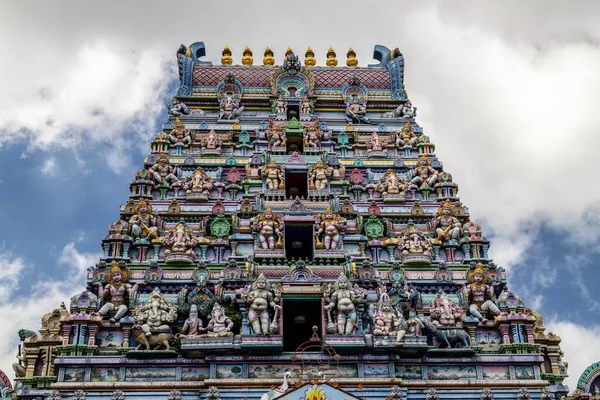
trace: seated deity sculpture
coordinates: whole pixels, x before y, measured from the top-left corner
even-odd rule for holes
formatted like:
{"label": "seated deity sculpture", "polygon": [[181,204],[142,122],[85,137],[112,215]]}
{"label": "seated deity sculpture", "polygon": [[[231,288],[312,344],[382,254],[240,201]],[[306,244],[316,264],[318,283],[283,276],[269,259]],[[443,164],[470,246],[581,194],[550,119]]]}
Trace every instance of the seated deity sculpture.
{"label": "seated deity sculpture", "polygon": [[334,165],[331,179],[334,180],[343,180],[346,178],[345,175],[345,165],[340,163],[339,165]]}
{"label": "seated deity sculpture", "polygon": [[189,317],[186,319],[179,335],[180,339],[184,339],[198,337],[203,330],[202,321],[198,314],[197,306],[194,304],[192,304],[189,313]]}
{"label": "seated deity sculpture", "polygon": [[169,116],[174,117],[179,117],[183,115],[188,115],[191,111],[187,105],[178,99],[173,97],[171,105],[167,104],[166,105],[168,112]]}
{"label": "seated deity sculpture", "polygon": [[174,229],[169,230],[161,243],[166,247],[165,251],[165,255],[168,255],[172,253],[185,254],[193,256],[195,255],[193,248],[198,244],[198,240],[194,235],[192,229],[187,227],[183,222],[179,222]]}
{"label": "seated deity sculpture", "polygon": [[168,138],[171,144],[175,144],[180,143],[187,147],[191,142],[191,138],[190,131],[186,129],[184,124],[177,118],[172,125],[172,129],[169,134]]}
{"label": "seated deity sculpture", "polygon": [[454,215],[454,211],[449,200],[447,200],[438,208],[438,216],[431,221],[431,225],[434,230],[437,239],[441,242],[448,240],[459,240],[461,233],[461,225],[459,220]]}
{"label": "seated deity sculpture", "polygon": [[422,331],[425,327],[425,326],[418,316],[414,310],[409,310],[409,317],[406,321],[406,328],[407,326],[406,332],[408,336],[422,336]]}
{"label": "seated deity sculpture", "polygon": [[[328,332],[344,335],[349,335],[353,333],[357,326],[357,305],[363,302],[365,294],[363,289],[360,289],[357,285],[353,288],[345,275],[341,273],[334,285],[331,293],[327,292],[324,293],[326,302],[325,309],[328,315]],[[335,311],[336,315],[335,320],[331,313]]]}
{"label": "seated deity sculpture", "polygon": [[356,95],[352,95],[351,99],[347,98],[345,99],[346,103],[346,116],[350,119],[352,123],[356,124],[365,123],[370,124],[370,120],[366,116],[366,101],[362,100]]}
{"label": "seated deity sculpture", "polygon": [[389,298],[387,294],[383,292],[378,303],[377,312],[374,317],[374,323],[373,336],[396,336],[396,345],[400,345],[406,333],[406,323],[403,318],[402,314],[393,309]]}
{"label": "seated deity sculpture", "polygon": [[392,169],[389,169],[379,180],[375,188],[375,189],[381,193],[384,197],[388,195],[401,195],[405,193],[406,187],[406,182],[404,178],[400,178]]}
{"label": "seated deity sculpture", "polygon": [[288,104],[286,100],[284,99],[283,95],[279,95],[279,96],[275,101],[274,105],[275,111],[276,114],[281,115],[286,115],[287,113],[287,108]]}
{"label": "seated deity sculpture", "polygon": [[222,337],[233,336],[232,330],[234,326],[233,322],[230,318],[226,316],[224,307],[219,304],[220,303],[215,302],[212,309],[211,314],[211,318],[207,325],[205,329],[206,333],[201,337]]}
{"label": "seated deity sculpture", "polygon": [[457,321],[461,321],[463,316],[463,312],[461,307],[453,303],[452,301],[442,289],[439,289],[438,294],[434,300],[430,311],[433,324],[437,326],[456,326]]}
{"label": "seated deity sculpture", "polygon": [[128,270],[119,266],[114,260],[111,264],[111,268],[107,278],[107,283],[103,288],[100,282],[95,283],[99,285],[98,292],[99,301],[104,303],[95,315],[105,316],[110,312],[117,310],[115,315],[109,319],[114,323],[127,314],[130,297],[134,294],[137,294],[139,284],[132,285],[127,283],[129,276]]}
{"label": "seated deity sculpture", "polygon": [[[345,220],[337,214],[334,214],[332,210],[329,207],[324,214],[319,215],[317,219],[315,235],[316,240],[315,249],[337,250],[341,245],[341,240],[342,236],[341,233],[345,224]],[[323,233],[323,239],[321,242],[320,237]]]}
{"label": "seated deity sculpture", "polygon": [[381,152],[385,150],[386,149],[386,145],[385,140],[381,137],[375,132],[374,132],[369,140],[366,144],[368,151],[369,155],[376,152]]}
{"label": "seated deity sculpture", "polygon": [[312,110],[312,106],[307,96],[303,96],[303,97],[300,103],[300,113],[303,114],[311,114]]}
{"label": "seated deity sculpture", "polygon": [[430,188],[433,188],[437,180],[437,171],[431,167],[430,162],[425,155],[419,159],[417,167],[413,169],[413,177],[409,183],[421,187],[426,186]]}
{"label": "seated deity sculpture", "polygon": [[413,131],[412,125],[408,121],[402,129],[401,132],[396,134],[395,144],[398,148],[402,148],[406,146],[414,147],[417,141],[417,137]]}
{"label": "seated deity sculpture", "polygon": [[320,144],[323,134],[319,128],[317,124],[310,124],[306,129],[304,133],[304,145],[309,149],[320,149]]}
{"label": "seated deity sculpture", "polygon": [[262,168],[261,175],[265,178],[265,182],[268,190],[280,190],[284,189],[284,177],[285,173],[282,166],[272,159],[269,163]]}
{"label": "seated deity sculpture", "polygon": [[496,299],[493,287],[487,284],[487,278],[483,268],[482,264],[477,264],[475,270],[468,275],[467,279],[470,283],[465,287],[466,293],[466,297],[469,307],[469,313],[481,322],[485,324],[487,321],[486,314],[490,313],[497,317],[501,312],[496,303]]}
{"label": "seated deity sculpture", "polygon": [[282,125],[274,124],[269,127],[265,134],[269,142],[268,146],[270,150],[274,147],[282,147],[286,145],[286,135],[284,127]]}
{"label": "seated deity sculpture", "polygon": [[328,182],[328,178],[332,175],[333,171],[332,168],[324,164],[322,160],[318,160],[315,164],[311,166],[308,172],[309,174],[310,190],[314,190],[321,191],[327,189]]}
{"label": "seated deity sculpture", "polygon": [[[248,316],[248,321],[254,335],[263,335],[274,334],[278,332],[277,319],[278,311],[280,310],[279,301],[280,301],[279,294],[272,291],[269,283],[263,274],[260,274],[252,284],[245,287],[242,292],[241,297],[244,302],[249,305]],[[272,319],[269,313],[269,308],[274,311],[274,315]]]}
{"label": "seated deity sculpture", "polygon": [[172,184],[179,181],[175,174],[176,172],[175,168],[169,165],[169,159],[166,153],[160,153],[156,163],[148,169],[150,175],[157,184]]}
{"label": "seated deity sculpture", "polygon": [[281,239],[283,236],[283,223],[278,215],[274,214],[269,207],[264,213],[257,216],[253,226],[253,231],[258,232],[257,236],[259,248],[266,249],[275,249],[281,247]]}
{"label": "seated deity sculpture", "polygon": [[229,92],[221,96],[219,104],[220,110],[218,117],[218,119],[233,119],[237,118],[242,114],[244,107],[240,105],[239,96]]}
{"label": "seated deity sculpture", "polygon": [[222,139],[216,134],[214,130],[210,130],[208,134],[207,134],[202,138],[201,143],[202,150],[210,150],[221,151],[222,141]]}
{"label": "seated deity sculpture", "polygon": [[416,107],[413,108],[412,104],[409,99],[406,103],[399,105],[394,111],[387,112],[382,115],[383,118],[398,118],[403,119],[416,117],[416,113],[417,109]]}
{"label": "seated deity sculpture", "polygon": [[424,256],[431,259],[432,253],[432,247],[430,242],[423,232],[418,229],[414,225],[410,225],[403,233],[399,241],[399,247],[401,250],[403,259],[409,258],[411,256]]}
{"label": "seated deity sculpture", "polygon": [[177,306],[168,303],[162,294],[159,288],[155,288],[150,295],[148,302],[135,308],[133,312],[134,319],[147,337],[158,333],[170,332],[169,324],[174,322],[177,316]]}
{"label": "seated deity sculpture", "polygon": [[185,190],[188,195],[193,194],[200,194],[205,196],[209,196],[210,191],[213,187],[213,181],[211,177],[209,177],[202,167],[198,167],[186,181],[184,185]]}
{"label": "seated deity sculpture", "polygon": [[131,236],[135,239],[133,240],[140,239],[150,240],[158,238],[158,231],[159,217],[152,215],[152,206],[144,200],[140,200],[135,208],[135,213],[129,220],[129,224],[131,232]]}

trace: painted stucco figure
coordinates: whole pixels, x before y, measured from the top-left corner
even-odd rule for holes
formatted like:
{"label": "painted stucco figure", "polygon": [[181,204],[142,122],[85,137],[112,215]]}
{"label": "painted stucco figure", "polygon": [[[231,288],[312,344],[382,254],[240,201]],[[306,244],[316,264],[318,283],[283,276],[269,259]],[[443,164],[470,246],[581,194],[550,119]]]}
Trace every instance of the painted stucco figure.
{"label": "painted stucco figure", "polygon": [[401,132],[396,134],[395,144],[399,148],[406,146],[414,147],[418,139],[413,130],[411,123],[406,123],[401,130]]}
{"label": "painted stucco figure", "polygon": [[261,174],[265,179],[265,183],[268,190],[280,190],[284,188],[284,177],[285,173],[282,166],[277,163],[276,161],[272,160],[266,165],[262,169]]}
{"label": "painted stucco figure", "polygon": [[[357,305],[363,302],[364,296],[364,290],[357,287],[353,287],[345,275],[341,273],[333,286],[331,293],[325,293],[326,301],[325,309],[328,314],[328,332],[349,335],[353,333],[357,327]],[[331,313],[335,311],[335,317]]]}
{"label": "painted stucco figure", "polygon": [[[323,248],[329,250],[337,250],[341,243],[341,232],[344,226],[345,220],[337,214],[334,214],[332,210],[329,207],[324,214],[319,215],[317,219],[315,235],[316,239],[316,249]],[[320,235],[323,234],[323,241],[320,240]]]}
{"label": "painted stucco figure", "polygon": [[103,300],[104,303],[96,314],[104,316],[110,312],[117,311],[110,319],[111,322],[115,322],[122,318],[127,313],[130,300],[132,294],[137,293],[139,286],[138,282],[133,286],[127,282],[129,278],[129,273],[126,269],[122,268],[113,260],[110,271],[107,277],[107,283],[104,287],[99,284],[98,293],[98,298]]}
{"label": "painted stucco figure", "polygon": [[406,333],[406,322],[401,313],[397,312],[392,306],[389,298],[386,293],[382,293],[378,303],[377,312],[374,317],[374,323],[373,336],[395,336],[397,345],[400,345]]}
{"label": "painted stucco figure", "polygon": [[140,200],[136,206],[134,215],[129,220],[129,224],[131,232],[131,236],[135,239],[140,238],[150,240],[158,238],[158,226],[160,221],[158,217],[152,214],[152,206],[144,200]]}
{"label": "painted stucco figure", "polygon": [[[266,335],[278,332],[277,317],[280,308],[279,304],[280,299],[278,294],[276,294],[272,291],[269,283],[263,274],[260,274],[256,280],[250,285],[246,286],[242,292],[241,297],[244,302],[249,305],[248,314],[248,322],[252,330],[252,333],[256,335]],[[274,313],[273,319],[270,318],[269,309],[272,309]]]}
{"label": "painted stucco figure", "polygon": [[481,264],[478,264],[473,272],[470,273],[467,278],[470,283],[466,287],[466,296],[469,307],[469,313],[483,323],[487,322],[486,314],[490,313],[495,316],[500,315],[501,312],[496,304],[496,298],[493,287],[487,284],[487,278]]}
{"label": "painted stucco figure", "polygon": [[278,215],[274,214],[272,210],[269,208],[262,214],[256,217],[253,226],[254,231],[257,232],[258,247],[264,249],[275,249],[278,247],[278,243],[283,236],[283,223]]}
{"label": "painted stucco figure", "polygon": [[169,159],[166,153],[160,153],[156,163],[151,167],[150,166],[149,172],[153,179],[157,184],[168,184],[172,185],[174,182],[178,182],[179,180],[176,175],[176,170],[174,167],[170,166]]}
{"label": "painted stucco figure", "polygon": [[437,240],[443,242],[447,240],[459,240],[461,233],[461,223],[454,215],[454,211],[449,200],[446,200],[438,209],[438,216],[431,221],[431,224],[434,230]]}
{"label": "painted stucco figure", "polygon": [[316,163],[309,168],[309,174],[310,190],[316,190],[321,191],[327,189],[328,182],[328,178],[332,176],[333,171],[332,168],[324,164],[322,160],[318,160]]}

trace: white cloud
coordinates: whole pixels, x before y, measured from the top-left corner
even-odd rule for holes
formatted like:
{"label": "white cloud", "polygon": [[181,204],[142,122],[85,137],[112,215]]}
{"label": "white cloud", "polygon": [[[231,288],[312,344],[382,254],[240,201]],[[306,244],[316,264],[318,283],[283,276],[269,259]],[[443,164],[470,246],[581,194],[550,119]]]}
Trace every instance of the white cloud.
{"label": "white cloud", "polygon": [[18,288],[19,278],[26,268],[26,263],[23,258],[20,257],[7,250],[2,246],[0,249],[0,264],[3,268],[0,268],[0,302],[6,301]]}
{"label": "white cloud", "polygon": [[57,172],[58,171],[55,157],[49,157],[43,164],[41,168],[41,172],[48,176],[54,176]]}

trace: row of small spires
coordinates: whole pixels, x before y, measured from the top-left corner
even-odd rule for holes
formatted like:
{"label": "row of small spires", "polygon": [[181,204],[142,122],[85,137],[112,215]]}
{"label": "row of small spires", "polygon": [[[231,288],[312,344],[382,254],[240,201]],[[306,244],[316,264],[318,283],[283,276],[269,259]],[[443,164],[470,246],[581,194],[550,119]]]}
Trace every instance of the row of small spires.
{"label": "row of small spires", "polygon": [[[232,65],[233,61],[232,57],[232,53],[228,45],[225,45],[222,54],[221,63],[224,65]],[[268,46],[264,51],[263,65],[267,66],[275,64],[274,53]],[[358,65],[358,61],[356,57],[356,53],[352,48],[348,48],[346,65],[350,67],[355,67]],[[326,55],[327,56],[326,65],[329,66],[338,66],[338,61],[334,50],[331,45]],[[247,45],[243,52],[242,63],[244,65],[253,65],[253,53]],[[309,45],[305,55],[304,65],[309,66],[315,66],[316,62],[313,51]],[[290,46],[288,47],[285,56],[287,56],[294,53]]]}

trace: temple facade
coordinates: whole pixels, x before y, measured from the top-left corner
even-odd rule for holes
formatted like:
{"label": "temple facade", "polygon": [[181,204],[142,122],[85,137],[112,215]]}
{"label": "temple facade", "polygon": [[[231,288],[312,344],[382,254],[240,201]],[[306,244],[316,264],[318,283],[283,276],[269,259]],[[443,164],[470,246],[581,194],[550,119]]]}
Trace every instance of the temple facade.
{"label": "temple facade", "polygon": [[558,336],[545,331],[542,317],[507,287],[504,269],[493,262],[486,234],[459,199],[458,184],[436,156],[436,146],[416,120],[417,109],[408,98],[404,83],[404,56],[398,51],[375,45],[373,66],[359,67],[356,52],[348,50],[344,64],[330,47],[323,66],[318,66],[310,46],[302,58],[290,48],[278,57],[267,47],[260,63],[247,46],[238,65],[226,45],[219,64],[205,60],[204,42],[178,48],[179,89],[168,106],[168,118],[150,143],[149,153],[129,184],[130,193],[102,240],[103,257],[90,270],[86,289],[43,317],[40,331],[21,330],[14,385],[2,374],[2,396],[24,399],[81,400],[207,399],[373,400],[430,399],[559,399],[569,391],[562,383],[567,374]]}

